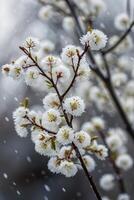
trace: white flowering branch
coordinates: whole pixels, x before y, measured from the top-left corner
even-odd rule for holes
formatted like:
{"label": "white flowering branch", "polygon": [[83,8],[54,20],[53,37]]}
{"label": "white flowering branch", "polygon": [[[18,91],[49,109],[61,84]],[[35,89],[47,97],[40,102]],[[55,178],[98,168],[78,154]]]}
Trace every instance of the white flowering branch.
{"label": "white flowering branch", "polygon": [[[60,103],[61,108],[65,119],[67,124],[70,128],[72,128],[72,124],[73,116],[71,116],[71,120],[69,122],[68,116],[65,111],[63,107],[63,100],[65,96],[70,90],[72,88],[77,76],[77,73],[80,66],[80,63],[83,57],[86,53],[88,49],[88,45],[85,45],[85,47],[82,53],[80,54],[78,50],[76,50],[77,52],[78,60],[75,71],[74,76],[69,86],[66,91],[65,91],[63,95],[60,95],[60,92],[59,92],[56,84],[54,83],[52,75],[52,71],[49,73],[51,74],[51,78],[48,77],[50,76],[47,76],[38,64],[36,60],[32,57],[31,53],[26,48],[22,47],[19,48],[32,60],[35,65],[40,71],[43,76],[49,80],[52,84],[52,86],[55,90],[58,96]],[[95,194],[97,199],[100,200],[102,200],[101,196],[98,191],[96,186],[95,182],[94,182],[92,177],[88,171],[82,157],[78,148],[75,144],[76,143],[72,142],[72,146],[76,153],[77,158],[78,158],[85,173]],[[47,131],[47,132],[52,134],[56,134],[56,133],[45,128],[44,128],[31,120],[26,115],[26,119],[31,122],[32,125],[36,126],[42,130]],[[100,153],[99,151],[93,150],[92,152]],[[52,70],[52,66],[51,69]]]}
{"label": "white flowering branch", "polygon": [[[84,122],[79,132],[75,125],[75,117],[79,117],[89,105],[89,99],[97,105],[99,109],[109,106],[110,108],[114,108],[110,103],[110,95],[121,116],[124,121],[126,130],[134,140],[133,130],[129,120],[130,117],[126,113],[130,111],[129,105],[123,109],[115,89],[119,84],[117,80],[117,86],[114,85],[113,76],[114,69],[110,66],[115,64],[117,60],[112,60],[109,53],[118,49],[126,39],[132,28],[134,22],[130,23],[128,15],[120,15],[115,25],[121,30],[126,30],[124,34],[119,38],[115,38],[116,42],[112,42],[109,49],[103,50],[107,42],[107,37],[102,31],[92,28],[92,23],[95,15],[97,15],[104,6],[102,1],[91,0],[89,8],[90,12],[86,3],[81,5],[76,1],[65,0],[63,1],[55,1],[44,0],[39,1],[44,5],[39,12],[39,16],[43,21],[54,16],[54,11],[58,11],[61,15],[65,17],[63,25],[63,29],[69,29],[68,24],[74,27],[74,21],[77,26],[77,34],[80,39],[80,43],[84,46],[84,48],[68,45],[63,49],[60,57],[47,54],[54,51],[54,44],[49,41],[41,42],[36,38],[30,37],[25,40],[24,44],[20,48],[24,55],[15,61],[2,67],[2,73],[16,80],[21,79],[25,80],[26,84],[38,90],[44,91],[48,93],[43,100],[43,106],[45,110],[36,112],[30,109],[26,100],[20,105],[13,114],[14,121],[17,134],[22,137],[26,137],[30,129],[31,138],[35,145],[35,149],[39,154],[50,157],[48,164],[49,170],[54,173],[60,173],[68,177],[74,176],[79,169],[83,169],[86,176],[95,195],[96,199],[100,200],[103,199],[98,191],[96,184],[90,173],[95,169],[95,161],[89,154],[94,154],[99,160],[104,160],[109,152],[109,160],[112,165],[121,193],[118,197],[118,200],[124,198],[128,200],[129,196],[127,195],[121,170],[129,170],[133,165],[133,161],[130,155],[127,153],[125,133],[120,128],[111,130],[108,130],[108,135],[104,135],[105,122],[100,118],[95,117],[89,122]],[[100,180],[100,186],[105,190],[113,189],[115,177],[111,174],[104,174]],[[97,81],[99,88],[89,81],[90,69],[100,78],[101,82]],[[83,34],[82,23],[87,24],[87,18],[90,25],[86,34]],[[120,73],[118,75],[123,83],[127,80],[126,76]],[[96,134],[102,138],[104,145],[98,144]],[[131,87],[132,91],[125,91],[131,96],[133,95],[133,83],[128,86]],[[130,98],[128,103],[133,107],[132,98]],[[91,51],[98,51],[99,53],[94,55]],[[131,39],[125,43],[129,46]],[[86,57],[91,60],[89,64]],[[97,56],[101,59],[98,63]],[[104,85],[108,91],[104,91]],[[85,102],[81,97],[88,101]],[[114,80],[119,77],[114,77]],[[83,90],[85,86],[87,89]]]}
{"label": "white flowering branch", "polygon": [[[114,102],[117,109],[121,117],[125,124],[125,128],[132,139],[134,140],[134,131],[123,109],[120,103],[112,85],[112,83],[110,79],[110,74],[109,67],[107,63],[105,58],[104,57],[104,55],[116,48],[125,38],[130,32],[134,24],[134,22],[132,22],[130,26],[122,36],[117,42],[117,43],[107,50],[106,51],[102,51],[102,56],[104,58],[106,70],[108,76],[103,75],[103,74],[100,70],[98,65],[97,64],[91,51],[90,50],[88,51],[89,57],[92,63],[89,67],[93,70],[98,77],[103,81],[106,87],[112,98],[113,102]],[[75,9],[72,5],[69,0],[65,0],[76,23],[80,35],[83,35],[83,31],[79,22]]]}

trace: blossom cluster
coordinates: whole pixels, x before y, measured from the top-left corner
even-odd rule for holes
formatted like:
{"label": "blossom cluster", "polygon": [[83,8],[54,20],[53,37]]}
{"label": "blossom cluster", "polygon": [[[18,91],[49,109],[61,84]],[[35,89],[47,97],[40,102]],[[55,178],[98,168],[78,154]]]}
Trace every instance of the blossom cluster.
{"label": "blossom cluster", "polygon": [[98,143],[96,137],[91,137],[90,133],[87,132],[82,129],[76,130],[73,126],[74,118],[79,117],[86,111],[86,105],[83,99],[78,96],[72,96],[71,89],[78,83],[89,79],[90,71],[86,58],[86,52],[90,46],[86,43],[84,49],[72,45],[68,45],[62,50],[61,57],[59,57],[52,55],[48,55],[44,56],[41,43],[37,38],[28,37],[21,48],[25,55],[19,58],[11,64],[7,64],[2,67],[2,72],[8,76],[16,80],[20,79],[24,79],[26,84],[39,90],[43,90],[47,93],[42,102],[43,102],[44,112],[41,111],[37,112],[28,108],[28,100],[26,99],[22,102],[21,106],[14,111],[13,115],[16,131],[19,136],[26,137],[30,131],[31,133],[31,138],[35,145],[35,149],[39,154],[49,157],[48,168],[54,173],[60,173],[68,177],[74,176],[77,173],[78,169],[82,169],[78,154],[82,157],[83,161],[89,172],[93,171],[95,169],[96,163],[94,159],[91,155],[92,154],[96,155],[98,159],[103,160],[108,156],[107,148],[103,145]]}
{"label": "blossom cluster", "polygon": [[[127,146],[128,139],[125,131],[119,127],[113,128],[106,127],[105,121],[100,117],[94,117],[80,126],[76,120],[84,114],[90,107],[94,105],[94,110],[98,110],[102,112],[107,112],[113,117],[115,110],[110,94],[106,89],[107,83],[101,80],[106,78],[110,83],[115,95],[121,104],[124,113],[132,125],[134,120],[134,60],[127,55],[133,48],[133,41],[131,36],[127,34],[120,43],[120,37],[116,35],[111,36],[108,41],[108,37],[100,30],[93,28],[92,24],[93,20],[105,10],[106,6],[103,0],[71,0],[70,5],[77,9],[76,14],[79,14],[78,21],[82,31],[88,29],[87,33],[82,35],[79,39],[80,44],[82,47],[69,44],[62,49],[60,56],[54,55],[55,44],[49,40],[41,41],[34,37],[28,37],[20,48],[25,54],[10,64],[3,65],[2,70],[3,74],[17,80],[23,79],[27,85],[46,94],[42,101],[42,110],[37,112],[29,108],[27,98],[22,102],[21,106],[14,111],[13,115],[16,132],[21,137],[26,137],[30,132],[32,141],[35,145],[35,151],[42,155],[49,157],[48,167],[51,172],[58,174],[60,173],[68,177],[74,176],[78,170],[82,169],[81,159],[90,174],[95,169],[96,165],[94,156],[101,160],[105,160],[109,153],[109,159],[113,166],[113,171],[115,168],[115,174],[109,173],[103,174],[100,180],[100,187],[106,191],[112,190],[115,186],[115,182],[123,181],[120,175],[123,171],[127,171],[133,167],[133,160],[128,151]],[[64,16],[61,20],[64,31],[74,33],[75,27],[75,19],[66,1],[61,0],[57,1],[53,0],[39,0],[43,5],[39,12],[39,16],[42,21],[48,22],[48,20],[52,20],[59,15]],[[114,24],[115,28],[119,31],[125,31],[131,26],[131,17],[126,13],[121,13],[115,17]],[[116,200],[131,200],[126,191],[121,191]],[[90,67],[93,72],[97,69],[99,74],[104,78],[98,79],[96,75],[90,71]],[[109,200],[109,197],[103,197],[102,200]],[[100,138],[103,144],[98,143]],[[104,49],[108,43],[108,49]],[[90,63],[88,58],[94,61]],[[92,50],[94,54],[92,57]],[[89,56],[87,59],[87,53]]]}

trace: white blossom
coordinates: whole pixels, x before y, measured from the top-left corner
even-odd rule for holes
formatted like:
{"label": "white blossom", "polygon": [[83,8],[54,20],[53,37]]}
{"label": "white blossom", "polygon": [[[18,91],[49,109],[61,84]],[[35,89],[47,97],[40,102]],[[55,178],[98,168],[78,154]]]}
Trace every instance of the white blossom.
{"label": "white blossom", "polygon": [[102,118],[98,117],[93,117],[92,119],[92,123],[95,129],[98,130],[103,130],[105,127],[105,122]]}
{"label": "white blossom", "polygon": [[75,25],[74,21],[72,17],[65,17],[63,20],[62,25],[65,30],[70,32],[71,31],[74,29]]}
{"label": "white blossom", "polygon": [[38,38],[33,37],[30,37],[26,38],[26,39],[23,45],[23,46],[28,49],[30,48],[35,51],[37,51],[38,50],[40,46],[40,42]]}
{"label": "white blossom", "polygon": [[55,47],[55,45],[52,41],[48,40],[43,40],[45,41],[42,41],[40,45],[42,50],[46,53],[50,53],[50,52],[54,51]]}
{"label": "white blossom", "polygon": [[42,133],[38,135],[37,140],[35,142],[35,148],[36,152],[37,152],[42,155],[47,156],[53,156],[57,155],[57,154],[59,150],[59,146],[56,140],[49,135],[49,134],[45,132],[43,135]]}
{"label": "white blossom", "polygon": [[81,116],[85,109],[85,105],[83,100],[79,97],[77,96],[73,96],[75,97],[70,97],[65,99],[64,104],[64,108],[66,111],[68,113],[74,116]]}
{"label": "white blossom", "polygon": [[73,162],[64,160],[65,161],[61,161],[60,168],[60,172],[67,177],[71,177],[75,175],[76,174],[78,170],[76,166]]}
{"label": "white blossom", "polygon": [[115,184],[114,180],[115,182],[115,180],[114,176],[111,174],[106,174],[102,176],[100,180],[100,184],[101,188],[107,191],[111,190],[111,188],[112,190]]}
{"label": "white blossom", "polygon": [[72,64],[76,65],[78,62],[78,51],[80,54],[81,50],[80,47],[78,47],[71,45],[67,45],[66,47],[62,49],[61,58],[63,62],[64,63],[68,65],[72,65]]}
{"label": "white blossom", "polygon": [[28,68],[25,74],[25,81],[27,85],[32,86],[37,86],[38,85],[39,71],[38,69],[34,68]]}
{"label": "white blossom", "polygon": [[47,110],[44,114],[43,112],[42,120],[42,124],[44,127],[48,127],[48,129],[54,126],[56,126],[60,124],[61,122],[61,117],[59,111],[54,109],[51,109]]}
{"label": "white blossom", "polygon": [[39,14],[39,18],[43,20],[44,21],[48,20],[49,19],[53,16],[53,10],[52,6],[48,5],[47,5],[45,6],[44,6],[40,9]]}
{"label": "white blossom", "polygon": [[65,146],[61,147],[61,148],[58,154],[59,158],[64,159],[66,159],[75,158],[76,156],[75,150],[71,147],[73,146]]}
{"label": "white blossom", "polygon": [[128,15],[129,14],[124,13],[120,13],[120,14],[116,16],[115,21],[115,26],[117,29],[122,31],[127,29],[129,27],[130,23],[130,19]]}
{"label": "white blossom", "polygon": [[48,169],[52,172],[57,174],[61,172],[59,170],[60,164],[60,162],[57,157],[51,157],[48,162]]}
{"label": "white blossom", "polygon": [[28,131],[26,127],[25,129],[25,124],[21,124],[20,126],[19,124],[15,126],[15,129],[17,133],[20,137],[27,137],[28,133]]}
{"label": "white blossom", "polygon": [[122,193],[124,194],[120,194],[117,199],[118,200],[130,200],[130,196],[126,193]]}
{"label": "white blossom", "polygon": [[43,100],[43,104],[45,109],[47,110],[51,108],[55,109],[59,109],[60,105],[60,102],[57,94],[55,93],[49,93],[48,96],[47,94]]}
{"label": "white blossom", "polygon": [[90,135],[86,132],[82,130],[80,131],[75,133],[75,136],[74,141],[75,145],[79,147],[80,148],[86,147],[90,145],[91,141],[91,139]]}
{"label": "white blossom", "polygon": [[97,145],[97,149],[96,156],[101,160],[105,160],[105,159],[108,155],[108,149],[103,145]]}
{"label": "white blossom", "polygon": [[52,74],[52,68],[59,66],[60,63],[61,65],[61,61],[58,57],[51,55],[46,56],[43,60],[42,58],[41,65],[42,69],[46,72],[51,72]]}
{"label": "white blossom", "polygon": [[82,157],[88,171],[91,172],[95,169],[96,164],[94,160],[91,156],[87,155],[86,155]]}
{"label": "white blossom", "polygon": [[133,160],[131,156],[128,154],[122,154],[118,156],[115,162],[116,162],[116,165],[120,168],[126,171],[130,169],[131,167],[132,169],[133,164]]}
{"label": "white blossom", "polygon": [[116,151],[117,150],[123,145],[122,140],[119,135],[115,134],[112,135],[106,138],[106,140],[107,144],[112,151]]}
{"label": "white blossom", "polygon": [[80,42],[84,45],[89,45],[92,51],[93,50],[98,50],[103,49],[106,45],[107,41],[107,37],[102,31],[95,29],[93,30],[92,30],[88,32],[87,33],[87,34],[81,37]]}
{"label": "white blossom", "polygon": [[82,126],[82,130],[83,130],[90,134],[90,133],[94,133],[95,131],[95,129],[93,123],[89,122],[85,122]]}
{"label": "white blossom", "polygon": [[63,83],[65,83],[69,80],[70,76],[70,70],[66,67],[62,65],[58,65],[60,66],[54,68],[53,71],[53,79],[55,82],[56,84],[57,81]]}
{"label": "white blossom", "polygon": [[124,84],[126,84],[126,83],[128,79],[128,78],[126,74],[122,72],[118,72],[112,75],[112,81],[114,86],[118,87]]}
{"label": "white blossom", "polygon": [[72,142],[74,138],[74,133],[73,129],[69,127],[66,125],[67,126],[62,126],[59,130],[56,136],[58,142],[64,145],[66,145],[72,143]]}

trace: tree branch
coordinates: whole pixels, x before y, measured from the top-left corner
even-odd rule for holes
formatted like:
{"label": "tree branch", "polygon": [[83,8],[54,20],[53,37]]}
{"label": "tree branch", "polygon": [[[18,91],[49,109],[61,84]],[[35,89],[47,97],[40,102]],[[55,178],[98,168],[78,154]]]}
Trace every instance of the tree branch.
{"label": "tree branch", "polygon": [[114,45],[107,49],[102,51],[102,54],[105,55],[111,52],[117,47],[118,47],[119,44],[122,43],[122,42],[128,35],[131,31],[133,26],[134,26],[134,20],[130,25],[129,27],[125,32]]}

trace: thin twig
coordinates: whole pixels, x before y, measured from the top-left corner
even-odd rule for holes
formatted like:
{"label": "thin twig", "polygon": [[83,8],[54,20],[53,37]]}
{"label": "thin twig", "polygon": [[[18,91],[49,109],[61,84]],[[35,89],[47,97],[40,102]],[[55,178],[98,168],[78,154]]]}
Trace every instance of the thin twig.
{"label": "thin twig", "polygon": [[134,26],[134,20],[130,25],[129,27],[119,39],[114,45],[107,49],[102,51],[103,54],[105,55],[111,52],[117,47],[118,47],[118,44],[119,46],[122,42],[128,35],[131,31],[133,26]]}
{"label": "thin twig", "polygon": [[34,121],[32,120],[27,116],[24,117],[31,123],[31,125],[35,126],[43,131],[45,131],[51,134],[54,134],[55,136],[56,132],[52,131],[51,131],[38,124]]}

